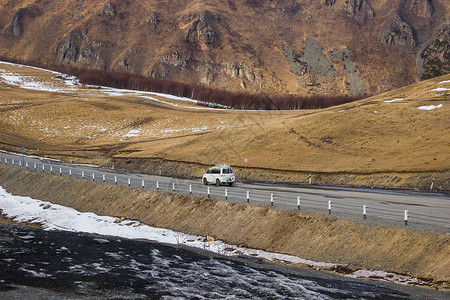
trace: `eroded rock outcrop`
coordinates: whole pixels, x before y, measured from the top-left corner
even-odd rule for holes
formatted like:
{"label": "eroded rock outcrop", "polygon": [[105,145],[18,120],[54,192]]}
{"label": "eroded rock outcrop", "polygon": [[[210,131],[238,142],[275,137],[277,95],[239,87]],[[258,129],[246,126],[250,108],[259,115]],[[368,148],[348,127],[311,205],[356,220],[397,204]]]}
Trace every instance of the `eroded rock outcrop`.
{"label": "eroded rock outcrop", "polygon": [[450,24],[444,24],[428,47],[426,48],[422,54],[423,62],[423,71],[421,79],[423,80],[450,73]]}
{"label": "eroded rock outcrop", "polygon": [[400,5],[400,9],[405,13],[424,18],[431,18],[435,11],[435,5],[434,0],[417,0],[413,1],[409,0],[403,0]]}
{"label": "eroded rock outcrop", "polygon": [[413,32],[411,28],[407,23],[402,20],[398,14],[395,14],[392,19],[388,20],[384,25],[379,32],[381,42],[390,45],[398,45],[403,47],[411,51],[415,48],[416,44],[414,37]]}
{"label": "eroded rock outcrop", "polygon": [[12,19],[10,23],[6,28],[4,31],[4,35],[7,37],[20,37],[22,34],[24,30],[23,25],[23,17],[24,17],[26,13],[26,9],[24,8],[19,8],[21,9],[17,10]]}
{"label": "eroded rock outcrop", "polygon": [[84,32],[78,28],[73,30],[65,36],[63,38],[58,44],[55,50],[55,54],[58,60],[63,63],[68,64],[81,63],[97,69],[106,69],[107,65],[105,60],[99,49],[111,47],[114,45],[108,42],[100,42],[100,43],[90,40]]}
{"label": "eroded rock outcrop", "polygon": [[366,0],[347,0],[344,4],[342,9],[346,12],[348,17],[352,20],[361,25],[368,23],[370,21],[372,21],[375,15],[375,12],[367,2]]}
{"label": "eroded rock outcrop", "polygon": [[55,50],[55,54],[58,60],[62,62],[67,64],[71,64],[75,63],[78,57],[80,51],[80,47],[82,42],[82,33],[80,29],[75,29],[66,35],[58,44]]}
{"label": "eroded rock outcrop", "polygon": [[192,24],[187,33],[186,38],[185,38],[187,42],[199,44],[202,50],[207,50],[209,46],[214,44],[218,42],[219,38],[219,34],[217,30],[211,25],[212,21],[208,12],[201,12],[198,17]]}

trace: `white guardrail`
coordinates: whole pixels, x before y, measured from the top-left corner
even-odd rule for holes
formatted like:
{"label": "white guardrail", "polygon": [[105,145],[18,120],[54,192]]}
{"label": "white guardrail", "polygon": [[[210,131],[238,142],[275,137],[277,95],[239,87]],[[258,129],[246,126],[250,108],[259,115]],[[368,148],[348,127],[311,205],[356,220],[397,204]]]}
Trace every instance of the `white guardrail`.
{"label": "white guardrail", "polygon": [[217,189],[213,190],[210,186],[187,184],[181,184],[172,180],[166,182],[137,179],[130,175],[112,175],[93,170],[88,173],[84,171],[78,172],[70,167],[60,167],[55,171],[53,165],[42,163],[30,163],[25,158],[19,159],[0,159],[0,163],[32,170],[50,173],[56,175],[82,179],[118,185],[127,186],[131,188],[139,188],[145,190],[154,190],[162,192],[175,193],[179,193],[223,200],[234,200],[234,202],[251,203],[253,199],[259,199],[259,202],[267,198],[267,205],[274,206],[278,203],[283,203],[283,206],[292,206],[292,209],[302,210],[307,209],[328,211],[329,216],[335,213],[348,213],[354,215],[360,215],[362,220],[366,220],[371,216],[401,222],[406,226],[412,221],[432,225],[450,228],[450,217],[441,217],[402,210],[397,210],[375,207],[371,207],[367,204],[359,205],[355,204],[341,203],[332,200],[324,201],[313,201],[304,199],[301,195],[295,197],[291,199],[283,195],[276,195],[272,192],[256,191],[236,191],[233,189]]}

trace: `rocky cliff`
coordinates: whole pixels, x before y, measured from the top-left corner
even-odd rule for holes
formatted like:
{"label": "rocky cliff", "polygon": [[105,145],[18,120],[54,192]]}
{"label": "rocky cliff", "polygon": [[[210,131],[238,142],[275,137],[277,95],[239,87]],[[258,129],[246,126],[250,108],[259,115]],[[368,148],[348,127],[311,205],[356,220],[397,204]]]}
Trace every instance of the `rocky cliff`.
{"label": "rocky cliff", "polygon": [[132,72],[160,78],[166,78],[193,83],[200,83],[224,89],[269,93],[375,94],[414,82],[420,78],[422,69],[426,78],[448,72],[448,25],[450,4],[442,0],[380,0],[327,0],[315,1],[283,0],[279,1],[235,0],[207,1],[203,0],[163,1],[150,0],[101,1],[0,0],[0,56],[40,62],[44,64],[67,64],[102,69]]}

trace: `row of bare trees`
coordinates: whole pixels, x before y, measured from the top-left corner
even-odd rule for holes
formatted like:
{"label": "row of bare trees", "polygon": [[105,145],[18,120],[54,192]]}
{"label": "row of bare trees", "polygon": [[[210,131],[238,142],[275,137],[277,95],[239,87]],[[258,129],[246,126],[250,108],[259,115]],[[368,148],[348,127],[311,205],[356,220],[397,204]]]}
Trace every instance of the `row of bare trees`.
{"label": "row of bare trees", "polygon": [[200,85],[189,84],[167,79],[159,79],[151,77],[123,72],[117,72],[83,68],[67,65],[50,65],[37,62],[23,61],[5,58],[0,56],[0,60],[45,68],[72,75],[77,76],[81,84],[89,85],[106,86],[115,88],[137,90],[169,94],[176,96],[192,98],[198,100],[200,105],[219,106],[224,106],[235,109],[268,110],[320,109],[351,102],[361,99],[361,97],[355,97],[347,95],[315,95],[309,96],[256,94],[226,91]]}

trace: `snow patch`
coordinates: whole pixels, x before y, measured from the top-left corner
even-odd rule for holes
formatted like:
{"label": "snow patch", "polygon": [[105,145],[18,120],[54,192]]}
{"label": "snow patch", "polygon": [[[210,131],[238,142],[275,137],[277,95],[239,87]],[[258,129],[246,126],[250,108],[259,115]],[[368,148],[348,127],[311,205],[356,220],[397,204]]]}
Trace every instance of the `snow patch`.
{"label": "snow patch", "polygon": [[57,230],[92,233],[104,235],[111,235],[131,239],[144,239],[151,240],[163,243],[176,244],[184,244],[188,246],[204,249],[217,253],[230,256],[243,255],[248,255],[272,261],[276,260],[288,263],[303,264],[319,267],[332,267],[338,265],[331,263],[317,262],[300,258],[294,256],[274,253],[227,244],[221,241],[206,242],[204,237],[185,234],[162,228],[157,228],[145,225],[137,221],[127,220],[120,220],[119,218],[106,216],[99,216],[90,212],[83,213],[71,208],[27,197],[17,196],[10,194],[0,186],[0,208],[5,216],[13,219],[17,222],[28,222],[41,224],[44,229],[48,231]]}
{"label": "snow patch", "polygon": [[398,101],[404,100],[404,98],[395,98],[397,99],[390,100],[386,100],[383,102],[387,103],[390,103]]}
{"label": "snow patch", "polygon": [[448,83],[450,83],[450,80],[445,80],[447,81],[443,81],[439,82],[439,84]]}
{"label": "snow patch", "polygon": [[431,90],[434,91],[446,91],[450,90],[449,88],[445,88],[441,87],[443,88],[438,88]]}
{"label": "snow patch", "polygon": [[442,104],[438,104],[440,105],[436,105],[422,106],[418,107],[418,109],[423,110],[433,110],[439,108],[440,108],[444,105]]}

